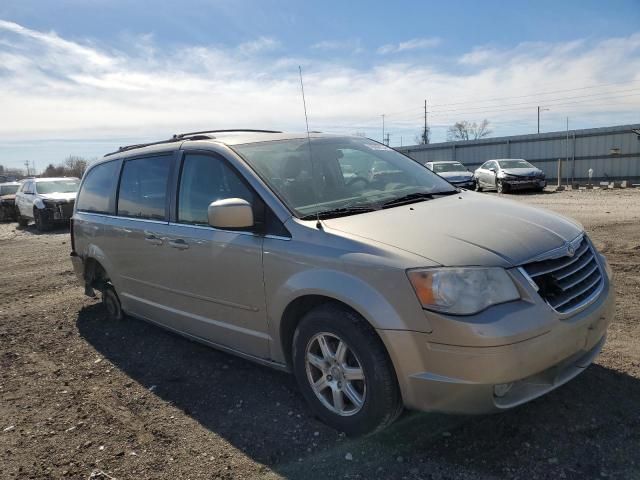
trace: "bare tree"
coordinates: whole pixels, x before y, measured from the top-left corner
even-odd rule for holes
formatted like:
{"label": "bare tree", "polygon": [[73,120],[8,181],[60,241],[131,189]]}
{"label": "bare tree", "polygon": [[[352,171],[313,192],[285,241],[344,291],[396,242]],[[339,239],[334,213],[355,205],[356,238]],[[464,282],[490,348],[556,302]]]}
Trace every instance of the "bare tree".
{"label": "bare tree", "polygon": [[466,140],[475,140],[489,136],[493,132],[489,127],[490,122],[486,119],[478,124],[475,122],[472,123],[465,120],[456,123],[447,130],[447,139],[451,141]]}
{"label": "bare tree", "polygon": [[88,161],[84,158],[79,156],[68,156],[65,161],[65,175],[81,178],[88,165]]}

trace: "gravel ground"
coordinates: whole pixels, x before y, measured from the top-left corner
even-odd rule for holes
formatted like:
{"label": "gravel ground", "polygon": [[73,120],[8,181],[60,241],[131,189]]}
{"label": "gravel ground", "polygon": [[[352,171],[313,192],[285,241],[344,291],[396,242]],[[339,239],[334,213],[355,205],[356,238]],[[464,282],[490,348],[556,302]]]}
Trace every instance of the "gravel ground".
{"label": "gravel ground", "polygon": [[362,439],[347,439],[311,417],[291,377],[205,347],[134,319],[109,324],[99,302],[85,297],[72,272],[69,260],[69,236],[64,229],[44,235],[6,223],[0,227],[0,478],[80,478],[153,479],[272,478],[393,478],[404,479],[487,478],[576,478],[640,478],[640,191],[620,190],[508,195],[511,199],[541,206],[578,219],[608,258],[614,270],[618,303],[617,314],[601,357],[584,374],[549,395],[501,415],[475,417],[458,417],[408,412],[386,432]]}

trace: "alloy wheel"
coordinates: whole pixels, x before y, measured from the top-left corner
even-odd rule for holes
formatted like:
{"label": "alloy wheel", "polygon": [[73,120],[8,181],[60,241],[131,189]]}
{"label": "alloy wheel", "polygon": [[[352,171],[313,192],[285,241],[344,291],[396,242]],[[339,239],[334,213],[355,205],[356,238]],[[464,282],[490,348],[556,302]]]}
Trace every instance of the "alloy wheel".
{"label": "alloy wheel", "polygon": [[314,393],[324,406],[332,412],[341,416],[352,416],[361,410],[364,404],[366,396],[366,379],[362,365],[353,351],[346,342],[334,334],[323,332],[315,335],[308,342],[305,353],[305,365],[308,381]]}

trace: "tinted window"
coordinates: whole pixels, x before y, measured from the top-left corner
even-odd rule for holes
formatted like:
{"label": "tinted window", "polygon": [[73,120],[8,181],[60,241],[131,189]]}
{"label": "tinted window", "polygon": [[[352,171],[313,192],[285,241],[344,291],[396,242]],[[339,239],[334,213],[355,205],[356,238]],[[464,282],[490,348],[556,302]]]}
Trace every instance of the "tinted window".
{"label": "tinted window", "polygon": [[80,191],[77,200],[77,209],[82,211],[113,214],[114,207],[115,203],[110,203],[111,197],[115,191],[119,174],[120,164],[119,160],[106,163],[100,164],[89,171]]}
{"label": "tinted window", "polygon": [[159,156],[126,161],[123,168],[119,189],[117,213],[123,216],[160,220],[165,220],[166,193],[171,164],[171,156]]}
{"label": "tinted window", "polygon": [[208,217],[207,213],[209,204],[214,201],[227,198],[242,198],[253,204],[253,193],[242,181],[235,171],[230,168],[222,158],[199,154],[188,154],[185,158],[182,168],[178,204],[178,222],[202,225],[208,225]]}

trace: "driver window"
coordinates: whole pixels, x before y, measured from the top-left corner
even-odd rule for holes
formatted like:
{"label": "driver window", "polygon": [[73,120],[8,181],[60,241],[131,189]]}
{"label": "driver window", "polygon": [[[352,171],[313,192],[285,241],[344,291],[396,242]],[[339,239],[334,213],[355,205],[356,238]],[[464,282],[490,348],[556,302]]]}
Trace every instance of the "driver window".
{"label": "driver window", "polygon": [[222,158],[210,155],[198,154],[189,154],[185,156],[180,179],[178,206],[178,222],[199,225],[208,225],[208,205],[215,201],[228,198],[241,198],[254,205],[253,192],[226,163]]}

